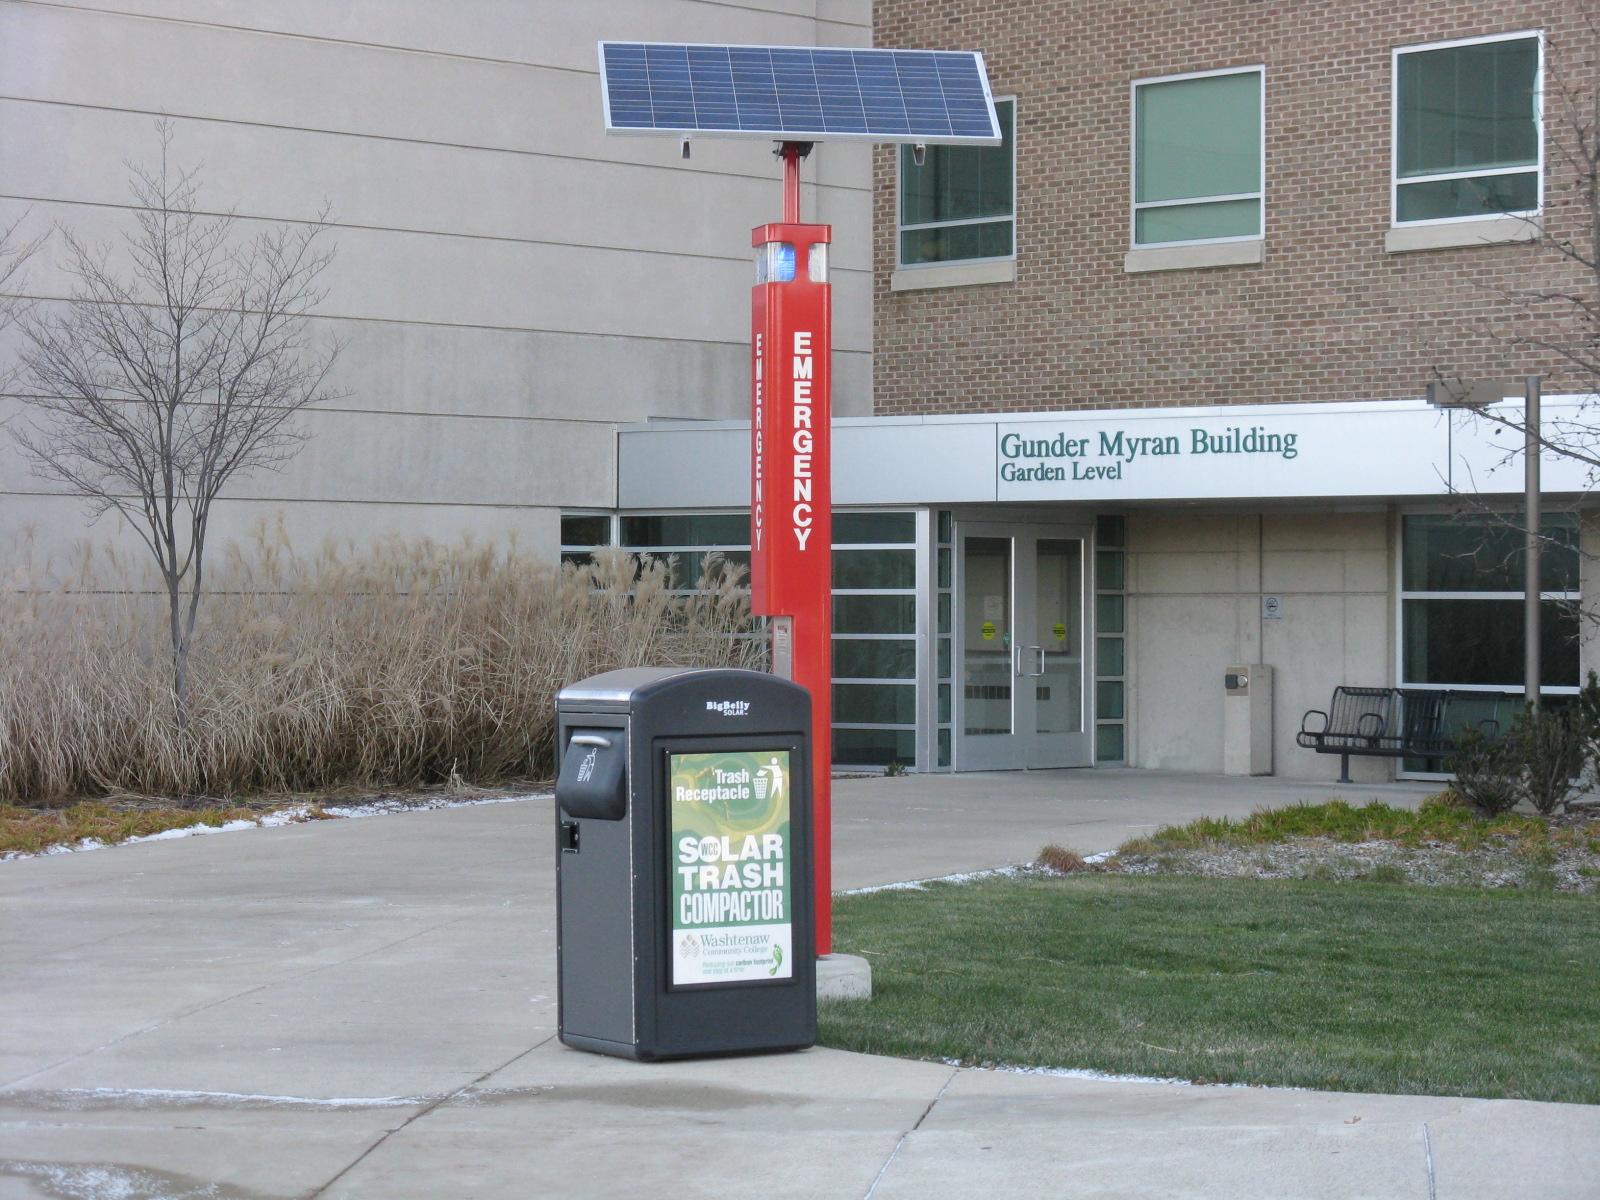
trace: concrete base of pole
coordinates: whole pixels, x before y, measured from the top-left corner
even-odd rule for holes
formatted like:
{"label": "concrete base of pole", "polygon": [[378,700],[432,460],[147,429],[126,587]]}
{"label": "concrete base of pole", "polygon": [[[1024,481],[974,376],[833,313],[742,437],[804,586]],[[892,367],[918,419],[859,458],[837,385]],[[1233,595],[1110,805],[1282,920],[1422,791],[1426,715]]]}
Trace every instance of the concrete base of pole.
{"label": "concrete base of pole", "polygon": [[864,957],[842,954],[832,954],[817,958],[816,977],[817,999],[823,1001],[870,999],[872,994],[871,965]]}

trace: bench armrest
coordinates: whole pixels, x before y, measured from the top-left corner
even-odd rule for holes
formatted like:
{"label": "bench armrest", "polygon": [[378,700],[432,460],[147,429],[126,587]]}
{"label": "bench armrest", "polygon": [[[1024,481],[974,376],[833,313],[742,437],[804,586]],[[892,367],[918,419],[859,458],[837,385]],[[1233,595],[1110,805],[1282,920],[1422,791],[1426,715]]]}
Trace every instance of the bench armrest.
{"label": "bench armrest", "polygon": [[[1300,732],[1307,734],[1320,734],[1326,732],[1329,720],[1328,714],[1321,710],[1309,710],[1303,715]],[[1321,727],[1316,730],[1312,730],[1307,727],[1307,723],[1314,716],[1321,717]]]}

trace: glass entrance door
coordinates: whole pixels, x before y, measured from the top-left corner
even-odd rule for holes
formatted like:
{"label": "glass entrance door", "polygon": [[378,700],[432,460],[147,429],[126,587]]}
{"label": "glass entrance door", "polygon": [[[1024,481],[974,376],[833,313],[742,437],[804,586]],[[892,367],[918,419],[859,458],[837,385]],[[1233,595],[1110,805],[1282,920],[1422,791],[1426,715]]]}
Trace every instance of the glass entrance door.
{"label": "glass entrance door", "polygon": [[953,767],[960,770],[1085,766],[1092,762],[1085,702],[1085,548],[1088,530],[1067,526],[1007,525],[958,523],[958,652],[961,664]]}

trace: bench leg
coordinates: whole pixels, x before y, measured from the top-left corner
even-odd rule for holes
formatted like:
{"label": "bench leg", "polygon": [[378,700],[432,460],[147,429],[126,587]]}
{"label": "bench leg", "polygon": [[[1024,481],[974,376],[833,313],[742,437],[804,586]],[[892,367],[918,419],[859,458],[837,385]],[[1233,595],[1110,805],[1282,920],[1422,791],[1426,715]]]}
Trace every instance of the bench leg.
{"label": "bench leg", "polygon": [[1352,782],[1349,772],[1349,754],[1341,754],[1341,774],[1339,782],[1344,783],[1350,783]]}

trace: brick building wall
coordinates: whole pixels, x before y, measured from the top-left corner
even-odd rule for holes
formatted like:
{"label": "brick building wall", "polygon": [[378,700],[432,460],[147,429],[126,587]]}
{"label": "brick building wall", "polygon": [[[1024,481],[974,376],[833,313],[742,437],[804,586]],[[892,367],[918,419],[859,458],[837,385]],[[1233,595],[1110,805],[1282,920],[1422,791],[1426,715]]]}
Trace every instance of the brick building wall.
{"label": "brick building wall", "polygon": [[[997,96],[1016,95],[1016,282],[891,292],[896,240],[896,151],[883,147],[875,157],[875,408],[878,413],[1054,410],[1093,407],[1416,398],[1434,369],[1465,378],[1547,372],[1547,390],[1590,390],[1552,353],[1516,344],[1515,338],[1561,336],[1549,304],[1534,312],[1510,292],[1585,287],[1585,273],[1546,245],[1514,244],[1399,252],[1384,249],[1390,222],[1391,50],[1398,46],[1538,28],[1546,31],[1545,228],[1557,238],[1583,234],[1580,200],[1558,148],[1566,130],[1556,87],[1580,88],[1595,76],[1595,40],[1580,3],[1431,3],[1391,0],[1268,3],[1261,0],[875,0],[875,39],[883,47],[981,49]],[[1156,75],[1265,64],[1265,261],[1251,265],[1129,273],[1130,82]]]}

